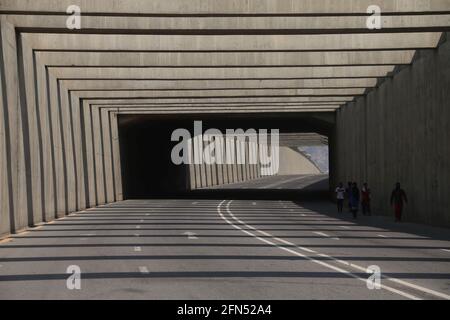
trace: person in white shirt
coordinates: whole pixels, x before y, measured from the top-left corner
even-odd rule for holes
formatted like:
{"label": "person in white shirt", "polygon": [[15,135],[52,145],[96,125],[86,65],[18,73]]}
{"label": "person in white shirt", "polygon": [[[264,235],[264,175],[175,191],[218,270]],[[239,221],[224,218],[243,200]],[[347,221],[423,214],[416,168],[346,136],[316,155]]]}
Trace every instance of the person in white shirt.
{"label": "person in white shirt", "polygon": [[341,213],[342,213],[343,209],[343,205],[345,197],[345,193],[346,191],[344,187],[342,182],[340,182],[338,186],[335,190],[336,194],[337,204],[338,212]]}

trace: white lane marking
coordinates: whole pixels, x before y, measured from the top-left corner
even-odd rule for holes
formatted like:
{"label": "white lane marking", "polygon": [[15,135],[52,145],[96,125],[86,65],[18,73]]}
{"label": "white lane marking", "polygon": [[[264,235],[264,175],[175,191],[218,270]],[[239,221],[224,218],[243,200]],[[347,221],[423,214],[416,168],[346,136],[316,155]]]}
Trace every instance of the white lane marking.
{"label": "white lane marking", "polygon": [[342,228],[346,229],[350,229],[350,227],[346,226],[339,226]]}
{"label": "white lane marking", "polygon": [[140,228],[139,224],[137,227],[136,225],[136,229],[140,229]]}
{"label": "white lane marking", "polygon": [[80,236],[93,236],[96,234],[94,233],[83,233],[85,234],[80,234]]}
{"label": "white lane marking", "polygon": [[141,223],[145,221],[143,220],[142,218],[140,221]]}
{"label": "white lane marking", "polygon": [[256,205],[256,202],[252,202],[252,205]]}
{"label": "white lane marking", "polygon": [[135,237],[139,237],[140,235],[135,233],[134,235]]}
{"label": "white lane marking", "polygon": [[443,251],[450,252],[450,250],[448,249],[442,249]]}
{"label": "white lane marking", "polygon": [[376,235],[383,238],[387,238],[387,236],[380,234]]}
{"label": "white lane marking", "polygon": [[151,214],[147,213],[146,216],[149,216]]}
{"label": "white lane marking", "polygon": [[140,266],[139,269],[140,272],[144,274],[148,274],[149,272],[148,268],[145,266]]}
{"label": "white lane marking", "polygon": [[335,240],[339,240],[339,238],[337,237],[332,237],[329,235],[325,233],[321,232],[314,232],[314,233],[324,237],[329,238]]}
{"label": "white lane marking", "polygon": [[331,237],[327,234],[322,232],[314,232],[315,234],[325,237]]}
{"label": "white lane marking", "polygon": [[188,236],[189,241],[190,240],[195,240],[199,238],[195,236],[196,234],[197,233],[186,231],[188,232],[184,232],[183,234]]}
{"label": "white lane marking", "polygon": [[86,238],[82,238],[79,240],[85,241],[89,239]]}
{"label": "white lane marking", "polygon": [[194,205],[198,204],[198,202],[192,202],[192,205]]}
{"label": "white lane marking", "polygon": [[[283,243],[290,246],[297,246],[293,243],[280,238],[276,237],[274,237],[274,239]],[[304,248],[304,252],[305,251],[312,253],[317,253],[316,251],[306,248]]]}
{"label": "white lane marking", "polygon": [[134,249],[135,252],[141,252],[142,251],[141,247],[137,246],[135,246]]}
{"label": "white lane marking", "polygon": [[[449,295],[411,283],[395,278],[387,276],[382,275],[382,278],[395,283],[400,284],[404,286],[412,288],[416,290],[420,291],[439,297],[443,299],[450,300],[450,295]],[[337,259],[331,256],[327,255],[319,254],[321,255],[338,262],[349,266],[361,271],[367,272],[367,268],[345,261]],[[422,299],[385,285],[381,285],[388,290],[395,290],[398,294],[412,297],[411,299]],[[236,220],[236,219],[229,209],[229,206],[232,200],[227,204],[227,210],[232,217]],[[299,246],[295,246],[298,248],[303,250],[306,248]],[[251,227],[245,223],[241,221],[245,225]],[[260,230],[253,228],[257,231]]]}
{"label": "white lane marking", "polygon": [[[315,263],[336,271],[346,274],[367,284],[367,279],[358,276],[348,271],[332,265],[322,261],[317,260],[312,257],[303,254],[299,252],[279,245],[266,239],[260,237],[234,224],[227,219],[220,210],[222,205],[226,200],[224,200],[217,206],[217,210],[222,219],[235,228],[261,241],[285,251],[298,256],[302,257],[311,261]],[[239,223],[244,225],[245,227],[260,233],[267,235],[272,236],[274,240],[283,240],[268,233],[259,230],[243,222],[234,216],[230,211],[229,206],[232,200],[227,203],[226,209],[228,213],[231,217]],[[396,293],[410,299],[420,300],[420,298],[407,293],[388,286],[381,283],[381,288],[383,288],[394,293]],[[309,252],[311,252],[310,249],[299,246],[293,245],[298,249]],[[326,255],[318,254],[325,257],[330,258],[336,261],[342,261]],[[284,240],[280,242],[282,242],[291,245],[293,244]],[[343,261],[347,265],[353,265],[349,263],[344,261]],[[366,269],[363,270],[366,272]]]}

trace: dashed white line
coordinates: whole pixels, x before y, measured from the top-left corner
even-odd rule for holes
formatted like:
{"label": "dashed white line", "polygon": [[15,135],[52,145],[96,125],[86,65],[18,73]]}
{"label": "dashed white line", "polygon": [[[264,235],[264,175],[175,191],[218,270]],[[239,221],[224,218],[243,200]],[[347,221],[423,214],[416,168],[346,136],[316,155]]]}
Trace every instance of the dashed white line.
{"label": "dashed white line", "polygon": [[184,233],[184,235],[187,235],[189,240],[195,240],[199,238],[197,236],[196,238],[196,233],[187,231],[187,232]]}
{"label": "dashed white line", "polygon": [[314,232],[315,234],[325,237],[331,237],[327,234],[322,232]]}
{"label": "dashed white line", "polygon": [[136,225],[136,229],[140,229],[140,228],[139,224],[137,227]]}
{"label": "dashed white line", "polygon": [[135,237],[139,237],[140,235],[135,233],[134,235]]}
{"label": "dashed white line", "polygon": [[134,248],[135,253],[136,252],[141,252],[142,251],[141,248],[142,247],[136,246]]}
{"label": "dashed white line", "polygon": [[387,238],[387,236],[380,234],[376,235],[383,238]]}
{"label": "dashed white line", "polygon": [[[297,251],[282,246],[268,240],[260,237],[244,229],[239,226],[234,224],[229,220],[225,217],[221,211],[221,206],[227,200],[224,200],[217,206],[217,210],[222,219],[235,228],[261,241],[274,246],[280,249],[290,253],[304,258],[309,260],[315,263],[336,271],[346,274],[367,284],[367,279],[354,274],[346,270],[340,268],[319,260],[317,260],[312,257],[303,254]],[[232,201],[229,201],[226,207],[228,214],[235,220],[240,224],[244,225],[245,227],[260,233],[271,236],[275,240],[277,240],[289,245],[293,245],[291,243],[282,239],[276,237],[266,232],[261,231],[249,225],[235,217],[231,212],[229,206]],[[398,294],[410,299],[419,300],[420,298],[407,293],[388,286],[382,284],[381,287],[387,290]],[[308,252],[312,252],[310,249],[299,246],[294,246],[298,249]],[[341,261],[326,255],[322,255],[332,259],[336,261]],[[344,261],[347,265],[350,263]]]}
{"label": "dashed white line", "polygon": [[346,226],[339,226],[342,228],[346,229],[350,229],[350,227]]}
{"label": "dashed white line", "polygon": [[148,268],[145,266],[140,266],[139,269],[140,272],[146,274],[150,273],[149,272]]}
{"label": "dashed white line", "polygon": [[314,232],[314,233],[319,235],[325,237],[329,238],[333,240],[339,240],[339,238],[337,237],[332,237],[329,235],[325,233],[321,232]]}
{"label": "dashed white line", "polygon": [[442,249],[443,251],[450,252],[450,250],[448,249]]}
{"label": "dashed white line", "polygon": [[[301,253],[279,245],[268,240],[260,237],[230,222],[222,213],[220,209],[222,205],[226,200],[224,200],[217,206],[217,210],[222,219],[235,228],[261,241],[274,246],[298,256],[301,256],[313,262],[348,275],[352,277],[360,280],[366,283],[367,279],[356,275],[346,270],[342,269],[321,261],[317,260],[312,257],[304,255]],[[420,291],[445,299],[450,300],[450,295],[449,295],[411,283],[399,279],[386,276],[381,277],[387,280]],[[341,260],[325,254],[319,254],[317,255],[322,256],[337,262],[354,268],[363,272],[367,272],[366,268],[360,266],[346,261]],[[421,298],[397,289],[391,287],[384,284],[380,286],[387,290],[410,299],[421,300]],[[250,229],[260,233],[263,232],[247,224],[234,216],[229,207],[232,201],[232,200],[227,203],[226,209],[229,215],[240,224]],[[301,246],[294,246],[298,249],[309,252],[309,249]],[[271,236],[271,238],[276,240],[280,239],[264,231],[265,236]]]}

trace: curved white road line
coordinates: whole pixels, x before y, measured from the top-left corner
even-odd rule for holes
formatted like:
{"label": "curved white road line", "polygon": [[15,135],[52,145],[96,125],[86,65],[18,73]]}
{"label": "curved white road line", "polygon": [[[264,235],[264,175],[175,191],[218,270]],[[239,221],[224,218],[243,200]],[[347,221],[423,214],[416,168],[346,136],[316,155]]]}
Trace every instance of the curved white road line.
{"label": "curved white road line", "polygon": [[[327,263],[320,261],[296,251],[279,245],[266,239],[260,237],[234,224],[225,217],[221,211],[221,206],[227,200],[223,200],[217,207],[217,210],[222,219],[235,228],[259,240],[295,255],[303,257],[313,262],[336,271],[343,273],[365,282],[366,283],[367,279],[358,276],[346,270],[339,268]],[[226,206],[227,213],[237,222],[247,228],[290,246],[294,246],[298,249],[324,257],[366,273],[367,268],[345,261],[337,259],[331,256],[324,254],[315,251],[292,243],[283,239],[276,237],[269,233],[259,230],[255,227],[251,226],[234,216],[229,207],[233,200],[230,200]],[[420,286],[395,278],[384,276],[382,278],[414,289],[426,293],[436,296],[440,298],[450,300],[450,296],[440,292]],[[381,284],[381,288],[382,288],[410,299],[421,300],[421,298],[383,284]]]}

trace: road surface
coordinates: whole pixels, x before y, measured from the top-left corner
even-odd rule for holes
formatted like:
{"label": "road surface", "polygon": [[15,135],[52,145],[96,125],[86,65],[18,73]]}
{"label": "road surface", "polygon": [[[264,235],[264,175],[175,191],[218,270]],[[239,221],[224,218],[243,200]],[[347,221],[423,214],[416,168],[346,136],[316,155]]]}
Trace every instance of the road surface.
{"label": "road surface", "polygon": [[302,190],[302,192],[307,191],[318,191],[327,190],[328,186],[328,174],[310,174],[308,175],[279,175],[263,177],[243,182],[225,184],[209,187],[201,188],[210,190],[213,189],[236,189],[240,190],[245,189],[259,190],[263,189],[268,190]]}
{"label": "road surface", "polygon": [[[379,218],[364,217],[355,222],[346,214],[339,216],[334,213],[334,206],[327,203],[295,203],[290,201],[234,200],[129,200],[81,212],[20,234],[0,243],[0,299],[450,299],[450,236],[448,231],[411,224],[396,225]],[[73,264],[81,269],[81,289],[68,290],[66,269]],[[381,269],[381,289],[368,289],[366,268],[373,264]],[[423,236],[426,231],[432,236]]]}

